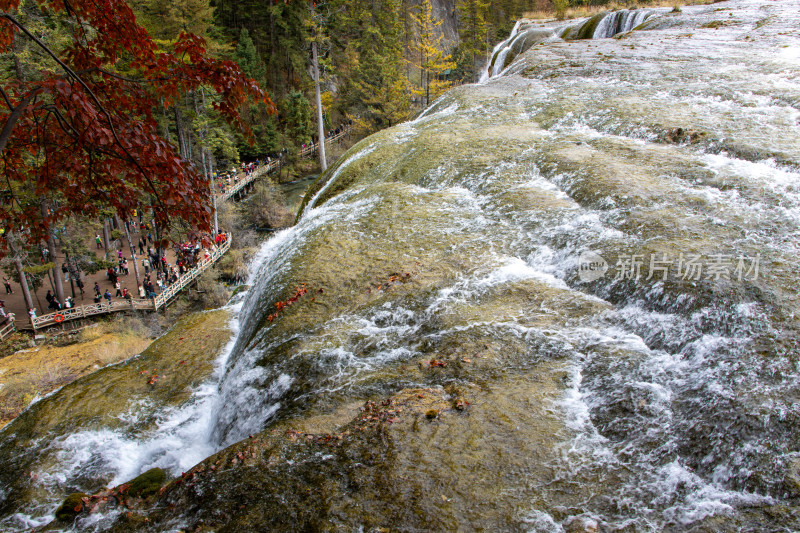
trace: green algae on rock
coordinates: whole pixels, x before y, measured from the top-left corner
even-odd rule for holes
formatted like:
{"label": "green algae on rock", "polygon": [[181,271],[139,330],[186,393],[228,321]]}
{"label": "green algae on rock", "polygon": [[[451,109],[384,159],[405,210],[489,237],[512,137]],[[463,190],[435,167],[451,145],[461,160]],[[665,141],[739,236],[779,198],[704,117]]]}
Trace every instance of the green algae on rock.
{"label": "green algae on rock", "polygon": [[167,474],[162,468],[152,468],[126,483],[127,487],[126,494],[132,497],[145,498],[157,493],[167,480]]}
{"label": "green algae on rock", "polygon": [[64,497],[64,489],[81,487],[82,492],[95,493],[107,485],[111,479],[105,476],[88,475],[71,480],[70,485],[40,483],[38,473],[54,465],[65,452],[48,440],[51,435],[86,432],[97,434],[110,430],[142,435],[154,428],[164,409],[179,406],[190,398],[192,389],[208,379],[212,372],[214,360],[230,338],[231,332],[227,325],[229,314],[226,310],[194,314],[181,320],[166,334],[154,342],[141,354],[119,364],[105,368],[81,378],[31,406],[1,432],[0,453],[3,464],[10,466],[0,471],[0,483],[4,488],[4,497],[0,506],[1,510],[35,502],[45,508]]}
{"label": "green algae on rock", "polygon": [[[501,77],[451,90],[415,119],[366,138],[319,178],[295,227],[275,235],[260,252],[263,262],[242,305],[235,344],[212,392],[211,415],[200,425],[207,452],[148,501],[135,503],[130,513],[76,519],[99,530],[158,531],[177,529],[216,531],[312,530],[671,531],[797,530],[800,312],[795,264],[800,263],[800,134],[796,127],[799,88],[796,78],[800,2],[733,0],[738,22],[715,30],[698,28],[718,16],[712,6],[686,7],[680,15],[660,15],[622,40],[597,39],[563,42],[557,38],[515,55]],[[72,464],[60,456],[44,471],[51,474]],[[131,438],[135,451],[164,442]],[[103,477],[88,466],[86,477]]]}
{"label": "green algae on rock", "polygon": [[56,519],[63,522],[70,522],[84,510],[84,498],[88,498],[89,495],[82,493],[73,493],[68,496],[55,512]]}

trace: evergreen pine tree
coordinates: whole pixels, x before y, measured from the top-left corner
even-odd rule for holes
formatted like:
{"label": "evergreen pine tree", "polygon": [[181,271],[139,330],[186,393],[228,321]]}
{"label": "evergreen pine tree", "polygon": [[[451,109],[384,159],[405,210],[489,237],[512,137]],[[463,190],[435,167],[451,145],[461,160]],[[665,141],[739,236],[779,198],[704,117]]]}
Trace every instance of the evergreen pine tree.
{"label": "evergreen pine tree", "polygon": [[266,72],[265,66],[258,55],[256,48],[247,29],[243,27],[240,32],[239,39],[234,55],[234,59],[240,66],[246,75],[260,82],[265,78]]}
{"label": "evergreen pine tree", "polygon": [[311,104],[302,92],[296,90],[289,93],[284,102],[284,114],[287,132],[294,144],[310,143],[314,129],[313,125],[312,108]]}

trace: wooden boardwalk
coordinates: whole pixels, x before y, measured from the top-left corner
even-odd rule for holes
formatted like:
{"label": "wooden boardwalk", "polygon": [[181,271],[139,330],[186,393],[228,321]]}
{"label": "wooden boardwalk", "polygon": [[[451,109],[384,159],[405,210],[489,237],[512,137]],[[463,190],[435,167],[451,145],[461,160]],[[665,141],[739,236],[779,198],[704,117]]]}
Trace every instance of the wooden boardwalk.
{"label": "wooden boardwalk", "polygon": [[[244,176],[232,187],[228,189],[223,193],[217,195],[218,201],[223,201],[231,199],[238,193],[252,182],[281,168],[282,164],[281,160],[273,160],[269,164],[260,166],[249,175]],[[302,148],[299,153],[299,157],[306,158],[314,156],[317,152],[319,148],[319,143],[313,143]],[[345,137],[350,134],[352,127],[348,126],[339,133],[325,139],[326,145],[341,141]]]}
{"label": "wooden boardwalk", "polygon": [[[350,134],[352,128],[351,126],[347,126],[339,133],[330,137],[326,137],[325,141],[326,145],[331,144],[334,142],[338,142],[346,136]],[[306,146],[299,151],[299,156],[304,158],[310,157],[316,154],[319,147],[319,143],[313,143]]]}
{"label": "wooden boardwalk", "polygon": [[[99,315],[123,311],[157,311],[165,306],[207,269],[212,267],[230,248],[232,239],[229,234],[226,242],[222,245],[214,248],[211,257],[198,266],[188,271],[160,294],[151,299],[118,299],[108,302],[95,303],[62,310],[30,319],[34,331],[66,322]],[[283,161],[275,160],[254,170],[250,175],[245,175],[234,186],[217,196],[218,201],[225,201],[231,199],[251,183],[281,168]],[[299,153],[300,158],[308,158],[316,154],[320,143],[313,143],[302,148]],[[326,145],[341,141],[344,137],[350,134],[352,128],[348,126],[340,132],[325,139]],[[12,313],[9,323],[0,329],[0,341],[17,329]]]}
{"label": "wooden boardwalk", "polygon": [[98,315],[122,311],[157,311],[167,305],[177,294],[191,283],[205,271],[210,268],[230,249],[232,236],[228,235],[226,242],[220,246],[214,248],[210,257],[194,268],[183,274],[176,282],[165,289],[153,299],[117,299],[110,302],[103,302],[90,304],[62,310],[35,318],[31,320],[34,331],[35,330],[69,321],[85,318]]}
{"label": "wooden boardwalk", "polygon": [[8,316],[8,322],[0,328],[0,340],[4,339],[16,331],[15,314],[10,312],[7,316]]}
{"label": "wooden boardwalk", "polygon": [[230,199],[248,185],[257,179],[269,174],[281,166],[281,162],[276,160],[277,161],[272,161],[267,165],[260,166],[249,175],[244,176],[232,187],[228,189],[223,193],[217,196],[218,201],[225,201]]}

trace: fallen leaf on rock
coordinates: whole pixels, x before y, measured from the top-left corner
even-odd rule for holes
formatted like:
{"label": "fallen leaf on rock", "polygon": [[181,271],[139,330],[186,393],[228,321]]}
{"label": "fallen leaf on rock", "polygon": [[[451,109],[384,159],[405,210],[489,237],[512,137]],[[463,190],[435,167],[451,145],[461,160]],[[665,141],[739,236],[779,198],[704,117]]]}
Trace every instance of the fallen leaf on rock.
{"label": "fallen leaf on rock", "polygon": [[470,403],[464,400],[458,400],[455,405],[456,410],[465,410],[468,406],[469,408]]}

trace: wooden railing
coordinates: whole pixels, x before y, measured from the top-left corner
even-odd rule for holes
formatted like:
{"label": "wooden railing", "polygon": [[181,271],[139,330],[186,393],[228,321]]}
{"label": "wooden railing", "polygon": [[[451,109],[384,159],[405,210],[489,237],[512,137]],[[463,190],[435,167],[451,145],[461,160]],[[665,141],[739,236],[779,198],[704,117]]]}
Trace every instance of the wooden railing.
{"label": "wooden railing", "polygon": [[225,242],[220,246],[214,248],[210,257],[204,260],[196,267],[188,271],[174,283],[165,289],[153,301],[156,310],[163,307],[183,289],[187,286],[203,272],[210,267],[217,261],[230,249],[231,243],[230,234]]}
{"label": "wooden railing", "polygon": [[[238,182],[232,187],[226,190],[225,192],[218,195],[219,201],[225,201],[231,198],[248,185],[255,180],[276,170],[281,166],[281,160],[274,160],[265,166],[260,166],[251,173],[240,178]],[[300,157],[305,158],[313,156],[316,152],[318,148],[318,143],[314,143],[301,149],[299,153]],[[351,132],[351,127],[349,126],[339,133],[325,139],[328,144],[339,141]]]}
{"label": "wooden railing", "polygon": [[108,303],[104,302],[89,304],[73,308],[65,309],[39,317],[31,318],[33,329],[39,329],[64,322],[112,312],[136,310],[154,310],[153,301],[151,300],[134,299],[128,300],[123,299],[112,301]]}
{"label": "wooden railing", "polygon": [[13,333],[16,329],[15,320],[15,313],[8,313],[8,323],[0,329],[0,340],[1,340]]}
{"label": "wooden railing", "polygon": [[[299,156],[304,158],[313,156],[317,151],[320,143],[313,143],[306,146],[299,151]],[[351,126],[346,126],[343,130],[336,134],[325,139],[326,144],[330,144],[334,142],[337,142],[347,135],[351,132]]]}
{"label": "wooden railing", "polygon": [[152,299],[126,299],[95,303],[73,308],[66,309],[31,319],[32,326],[34,330],[68,321],[104,314],[122,311],[142,310],[147,311],[155,311],[167,305],[177,294],[217,261],[230,249],[231,243],[230,233],[225,243],[213,249],[211,256],[206,260],[202,260],[198,266],[188,271],[173,284],[166,288],[163,292]]}
{"label": "wooden railing", "polygon": [[259,167],[250,174],[243,177],[234,186],[218,196],[220,201],[224,201],[229,199],[250,183],[266,174],[270,173],[280,166],[280,161],[276,160],[277,161],[271,161],[268,165]]}
{"label": "wooden railing", "polygon": [[[115,312],[136,310],[157,311],[165,306],[179,293],[197,278],[203,272],[215,263],[231,248],[231,238],[229,234],[226,242],[220,246],[214,248],[211,256],[196,267],[188,271],[176,281],[153,299],[127,299],[96,303],[63,310],[31,319],[31,324],[34,330],[68,321]],[[260,166],[252,173],[243,177],[236,185],[217,197],[222,201],[228,200],[250,183],[275,170],[281,166],[281,160],[275,160],[264,166]],[[339,141],[351,132],[351,127],[347,126],[339,133],[324,139],[327,144]],[[304,158],[314,155],[319,147],[318,143],[314,143],[301,149],[299,156]],[[0,340],[17,329],[11,313],[12,320],[0,330]]]}

